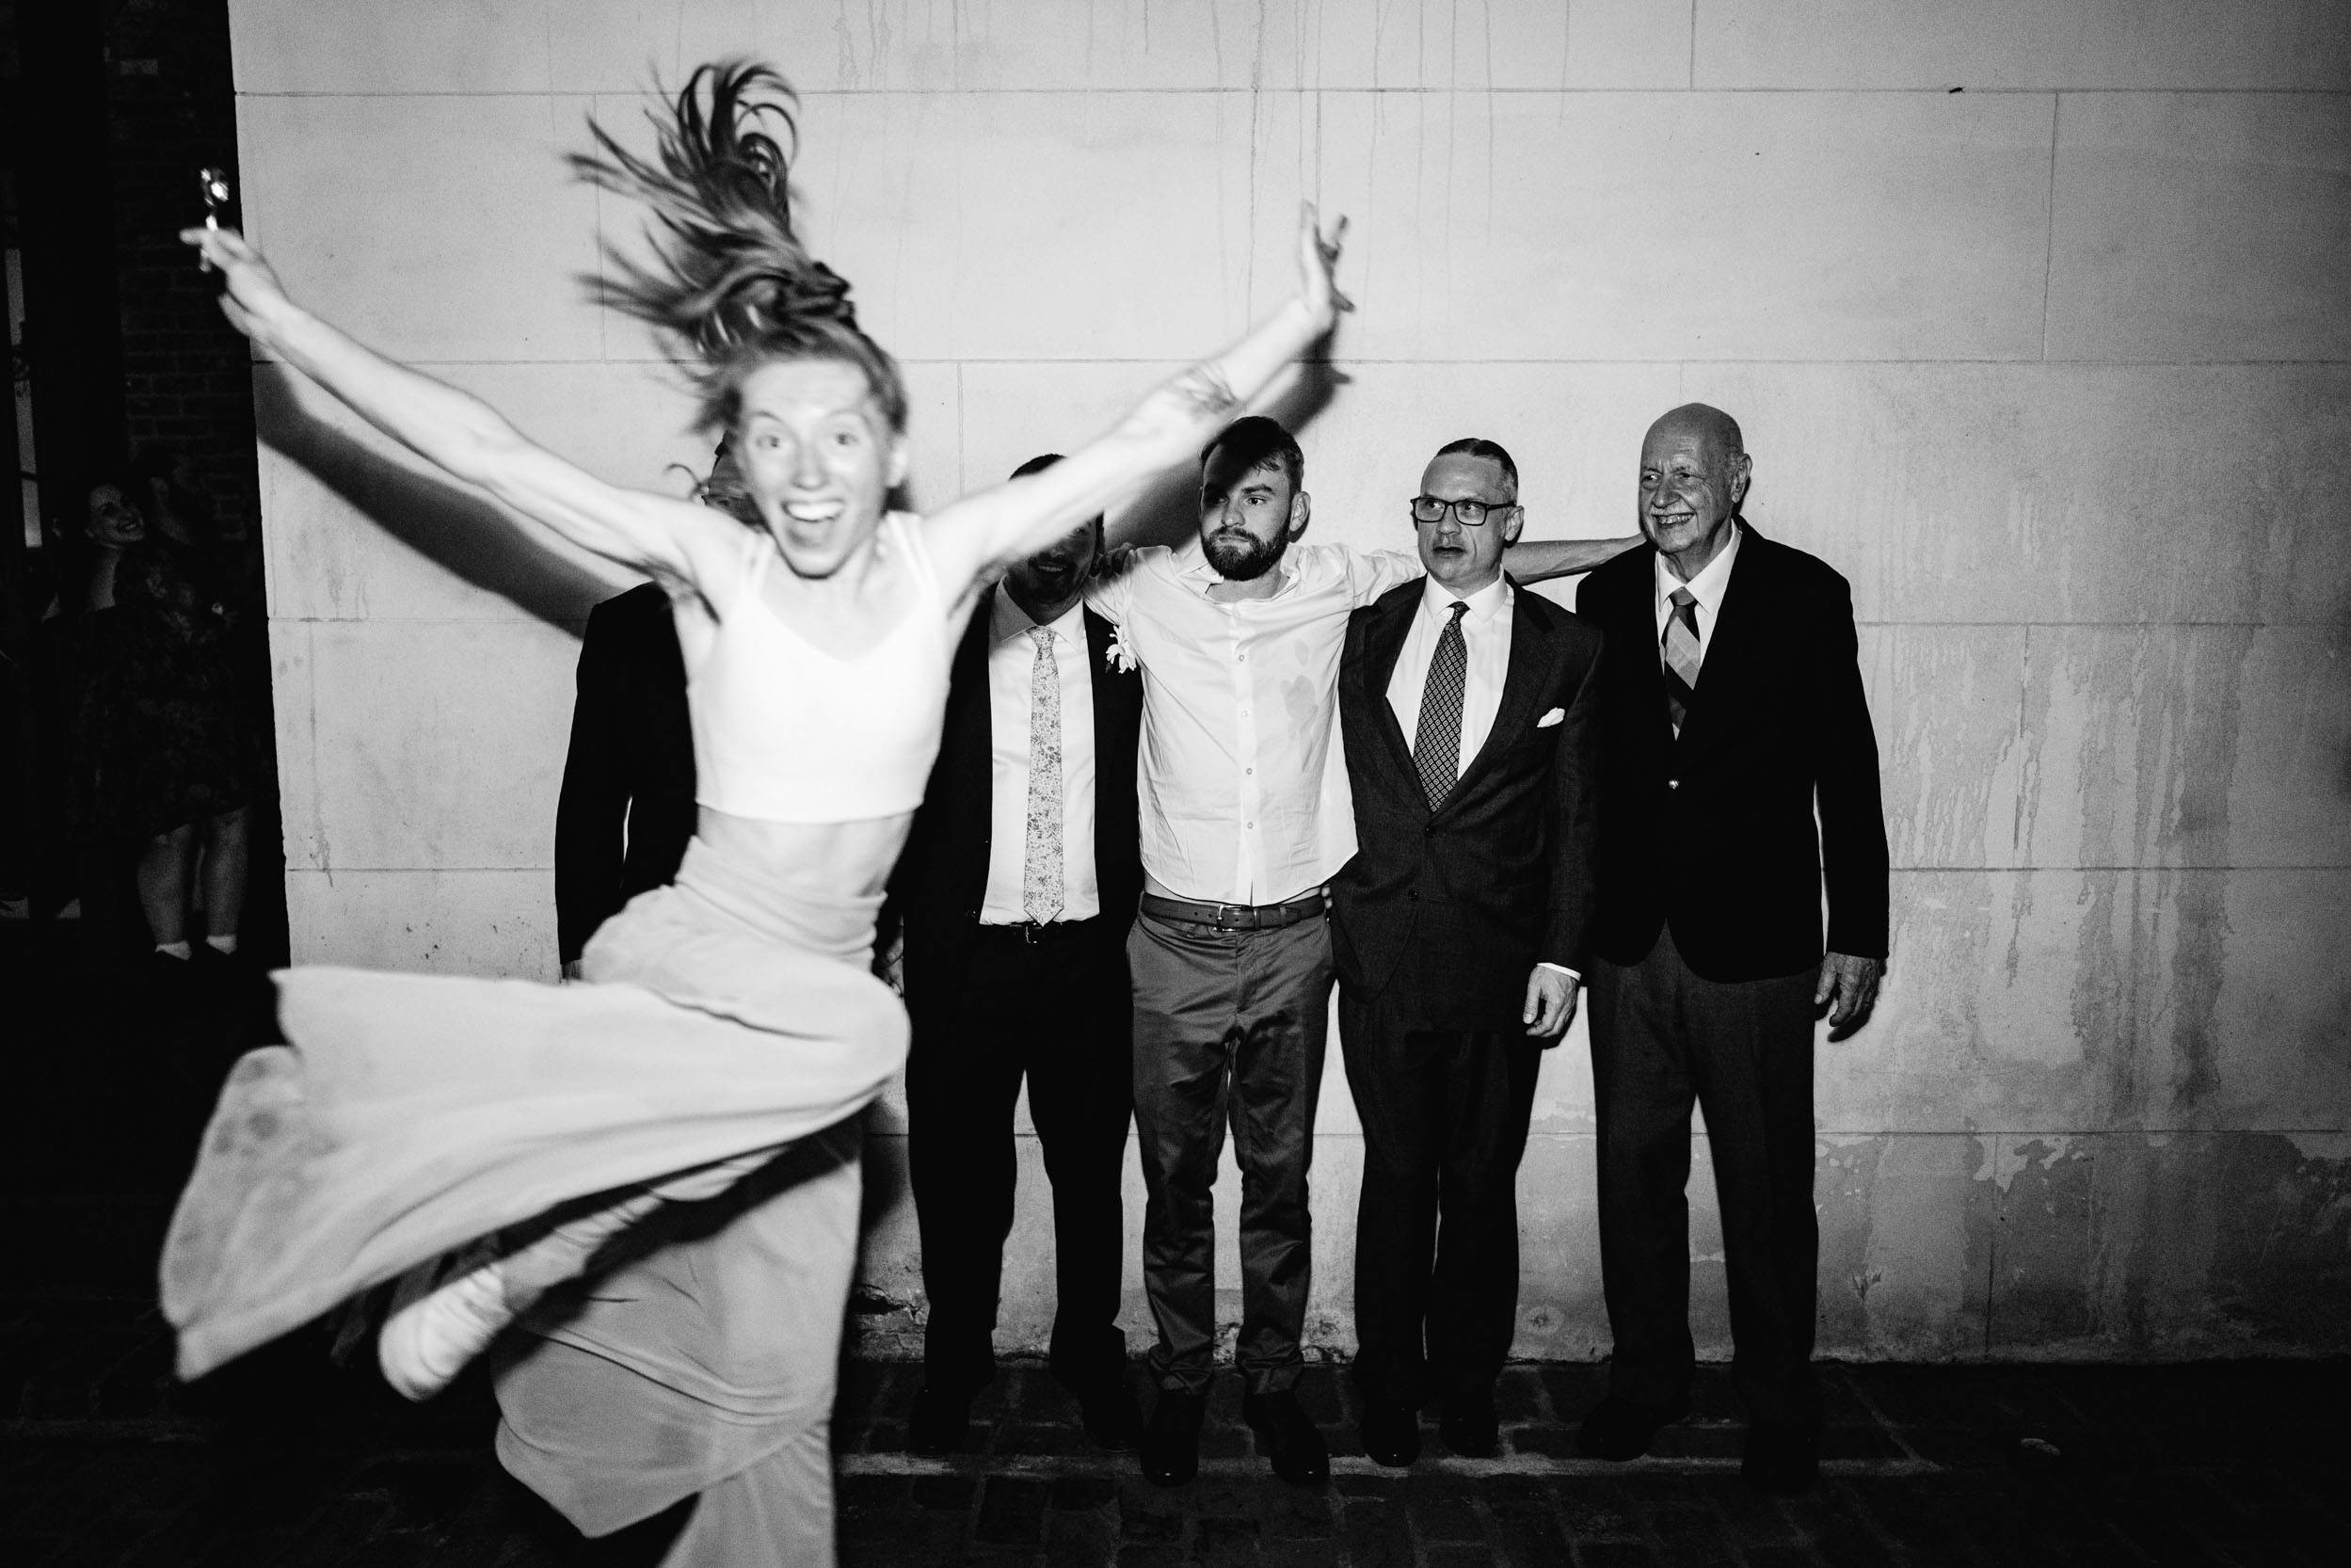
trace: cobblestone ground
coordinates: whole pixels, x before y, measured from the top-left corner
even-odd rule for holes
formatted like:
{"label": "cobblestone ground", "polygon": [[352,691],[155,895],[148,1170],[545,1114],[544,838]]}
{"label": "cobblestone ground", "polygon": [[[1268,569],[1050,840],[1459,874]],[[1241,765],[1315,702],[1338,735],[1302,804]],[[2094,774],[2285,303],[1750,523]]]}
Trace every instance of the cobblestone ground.
{"label": "cobblestone ground", "polygon": [[[1668,1434],[1662,1456],[1622,1468],[1575,1459],[1572,1426],[1599,1394],[1593,1368],[1512,1368],[1503,1383],[1504,1457],[1477,1464],[1429,1456],[1409,1472],[1382,1471],[1361,1456],[1345,1384],[1332,1369],[1311,1369],[1303,1392],[1337,1454],[1328,1490],[1296,1491],[1269,1475],[1239,1420],[1237,1383],[1220,1386],[1195,1484],[1163,1492],[1083,1440],[1071,1405],[1036,1365],[1013,1364],[978,1407],[968,1452],[934,1462],[903,1451],[913,1368],[852,1365],[837,1416],[840,1557],[848,1568],[984,1562],[1024,1568],[1152,1568],[1181,1563],[1357,1568],[1631,1568],[1636,1565],[2234,1564],[2236,1568],[2351,1564],[2351,1365],[2266,1364],[2164,1368],[1839,1367],[1827,1368],[1831,1423],[1823,1484],[1793,1502],[1756,1498],[1736,1480],[1737,1414],[1719,1369],[1702,1378],[1697,1417]],[[0,1568],[150,1564],[291,1568],[651,1563],[673,1519],[591,1549],[500,1472],[488,1448],[495,1412],[478,1377],[421,1408],[394,1399],[368,1367],[335,1372],[317,1332],[297,1335],[192,1387],[172,1383],[166,1333],[148,1304],[165,1223],[222,1069],[271,1027],[258,972],[178,984],[69,926],[0,926],[0,1027],[11,1048],[0,1111],[0,1229],[9,1252],[0,1281]]]}
{"label": "cobblestone ground", "polygon": [[[1238,1384],[1219,1385],[1196,1483],[1162,1491],[1081,1437],[1074,1407],[1036,1364],[1015,1362],[977,1407],[968,1452],[931,1461],[903,1451],[914,1368],[853,1363],[836,1414],[841,1561],[850,1568],[965,1563],[1041,1568],[1173,1568],[1178,1564],[1319,1568],[1617,1568],[1666,1564],[2231,1564],[2245,1568],[2351,1562],[2351,1446],[2343,1436],[2351,1368],[2255,1363],[2167,1368],[1831,1367],[1827,1474],[1815,1494],[1794,1501],[1756,1497],[1736,1478],[1740,1428],[1720,1370],[1707,1369],[1698,1416],[1671,1433],[1664,1455],[1623,1467],[1573,1458],[1572,1422],[1597,1395],[1595,1368],[1513,1367],[1504,1379],[1504,1454],[1484,1463],[1443,1458],[1431,1428],[1424,1460],[1408,1472],[1383,1470],[1361,1456],[1343,1378],[1314,1368],[1303,1391],[1336,1456],[1328,1490],[1294,1489],[1270,1475],[1239,1418]],[[135,1302],[100,1299],[0,1308],[0,1561],[20,1568],[93,1564],[211,1564],[283,1568],[648,1563],[659,1558],[664,1525],[590,1548],[503,1476],[487,1448],[493,1414],[485,1387],[471,1378],[427,1407],[404,1406],[368,1372],[332,1372],[320,1338],[302,1336],[205,1385],[175,1385],[160,1324]]]}

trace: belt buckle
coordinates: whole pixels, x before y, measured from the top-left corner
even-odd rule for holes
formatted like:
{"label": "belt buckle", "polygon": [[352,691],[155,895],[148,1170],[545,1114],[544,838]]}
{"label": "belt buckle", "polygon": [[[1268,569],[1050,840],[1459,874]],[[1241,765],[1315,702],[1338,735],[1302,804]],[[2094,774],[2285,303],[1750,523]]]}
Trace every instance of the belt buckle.
{"label": "belt buckle", "polygon": [[1218,904],[1216,908],[1217,923],[1231,928],[1246,928],[1255,926],[1255,911],[1253,906],[1235,904]]}

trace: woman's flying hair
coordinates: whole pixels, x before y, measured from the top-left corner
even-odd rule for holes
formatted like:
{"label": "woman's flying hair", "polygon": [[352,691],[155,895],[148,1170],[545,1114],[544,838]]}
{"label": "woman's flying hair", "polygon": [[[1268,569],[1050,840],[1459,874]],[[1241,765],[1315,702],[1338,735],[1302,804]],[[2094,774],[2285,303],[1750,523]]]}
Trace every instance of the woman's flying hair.
{"label": "woman's flying hair", "polygon": [[[790,145],[796,153],[795,96],[775,70],[741,59],[697,67],[668,113],[649,113],[658,136],[655,158],[640,158],[591,120],[596,151],[568,157],[575,174],[600,187],[638,200],[650,209],[657,225],[648,230],[655,264],[643,266],[606,242],[608,275],[591,282],[601,301],[653,327],[696,386],[704,424],[732,428],[738,412],[741,382],[749,370],[776,359],[829,359],[854,365],[864,374],[893,431],[904,428],[907,399],[896,362],[857,328],[846,280],[808,254],[793,228],[789,194]],[[782,143],[762,128],[771,119],[782,127]]]}

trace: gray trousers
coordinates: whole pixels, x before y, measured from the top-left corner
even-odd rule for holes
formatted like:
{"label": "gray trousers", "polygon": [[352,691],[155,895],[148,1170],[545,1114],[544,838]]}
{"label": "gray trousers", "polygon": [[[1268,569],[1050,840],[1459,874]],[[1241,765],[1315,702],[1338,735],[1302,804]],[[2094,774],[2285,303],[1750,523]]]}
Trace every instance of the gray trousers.
{"label": "gray trousers", "polygon": [[1212,1190],[1228,1120],[1242,1177],[1239,1232],[1243,1306],[1236,1359],[1253,1394],[1292,1387],[1303,1364],[1301,1341],[1310,1280],[1309,1165],[1326,1041],[1333,967],[1327,918],[1317,917],[1282,929],[1233,931],[1146,915],[1140,916],[1128,941],[1135,998],[1133,1077],[1137,1139],[1146,1193],[1143,1272],[1160,1336],[1148,1358],[1157,1385],[1203,1393],[1211,1382],[1217,1328]]}

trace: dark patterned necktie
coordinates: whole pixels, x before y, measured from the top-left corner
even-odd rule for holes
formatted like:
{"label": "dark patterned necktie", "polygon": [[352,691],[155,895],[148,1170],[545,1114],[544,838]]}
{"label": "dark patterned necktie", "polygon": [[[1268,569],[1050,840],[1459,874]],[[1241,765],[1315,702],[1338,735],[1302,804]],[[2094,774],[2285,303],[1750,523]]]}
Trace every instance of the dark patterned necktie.
{"label": "dark patterned necktie", "polygon": [[1450,605],[1451,617],[1438,640],[1428,669],[1414,749],[1415,762],[1431,811],[1440,807],[1458,779],[1463,707],[1466,680],[1466,645],[1461,623],[1468,605],[1459,600]]}
{"label": "dark patterned necktie", "polygon": [[1685,724],[1702,665],[1702,652],[1695,614],[1696,600],[1687,587],[1675,589],[1670,597],[1673,607],[1660,642],[1670,720],[1676,739]]}

